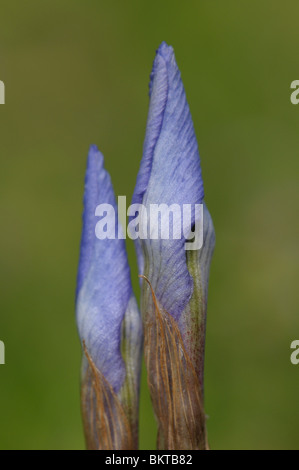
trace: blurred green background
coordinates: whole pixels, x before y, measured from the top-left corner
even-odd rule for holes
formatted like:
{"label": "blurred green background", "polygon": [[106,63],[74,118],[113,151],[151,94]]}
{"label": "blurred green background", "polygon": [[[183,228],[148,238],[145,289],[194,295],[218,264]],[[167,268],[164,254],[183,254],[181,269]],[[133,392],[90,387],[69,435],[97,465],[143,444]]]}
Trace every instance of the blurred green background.
{"label": "blurred green background", "polygon": [[[271,2],[263,0],[191,1],[100,1],[92,0],[10,1],[2,0],[0,8],[0,78],[6,85],[6,104],[0,107],[0,171],[1,255],[0,338],[6,345],[6,364],[0,367],[0,449],[84,449],[79,403],[79,374],[81,354],[74,318],[74,297],[81,228],[82,197],[86,158],[89,145],[95,142],[105,155],[106,165],[112,177],[116,194],[126,195],[130,203],[141,156],[148,106],[148,79],[156,48],[163,39],[174,47],[190,106],[200,150],[207,203],[215,225],[217,241],[210,277],[206,354],[205,397],[210,446],[214,449],[238,449],[299,448],[299,367],[290,363],[290,342],[299,337],[298,292],[298,185],[299,107],[290,103],[290,83],[299,78],[298,57],[298,1]],[[140,448],[155,449],[156,429],[143,372],[140,427]],[[137,270],[133,244],[128,242],[134,286],[138,294]]]}

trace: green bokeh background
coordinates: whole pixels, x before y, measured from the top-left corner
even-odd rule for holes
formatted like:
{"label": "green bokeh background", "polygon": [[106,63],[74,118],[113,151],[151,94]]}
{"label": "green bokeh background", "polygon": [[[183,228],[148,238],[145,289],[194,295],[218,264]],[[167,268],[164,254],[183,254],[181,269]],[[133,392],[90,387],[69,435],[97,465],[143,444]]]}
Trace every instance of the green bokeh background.
{"label": "green bokeh background", "polygon": [[[116,194],[126,196],[130,202],[141,158],[148,106],[148,79],[155,50],[163,39],[174,46],[190,106],[199,145],[207,204],[214,220],[217,242],[210,277],[206,352],[205,398],[210,446],[215,449],[276,448],[299,448],[299,367],[290,363],[290,342],[299,337],[298,292],[298,187],[299,107],[290,103],[290,83],[299,78],[298,57],[298,0],[277,2],[263,0],[191,1],[101,1],[89,0],[13,1],[2,0],[0,8],[0,78],[6,85],[6,104],[0,107],[0,247],[0,338],[6,345],[6,364],[0,367],[0,449],[84,449],[79,403],[79,373],[81,352],[74,319],[74,296],[81,227],[82,197],[86,158],[89,145],[95,142],[105,155],[106,165],[112,177]],[[156,429],[143,372],[141,400],[140,448],[155,449]],[[134,288],[138,294],[136,259],[132,242],[128,242]]]}

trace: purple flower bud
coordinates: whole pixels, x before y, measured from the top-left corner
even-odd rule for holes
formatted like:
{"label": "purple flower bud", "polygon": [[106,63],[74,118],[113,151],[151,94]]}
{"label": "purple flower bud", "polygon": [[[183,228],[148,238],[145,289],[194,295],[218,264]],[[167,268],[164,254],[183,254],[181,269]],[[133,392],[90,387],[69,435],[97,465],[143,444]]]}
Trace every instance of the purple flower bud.
{"label": "purple flower bud", "polygon": [[[198,223],[195,206],[203,204],[202,218],[203,244],[200,249],[186,250],[186,221],[181,217],[182,230],[179,238],[160,239],[145,238],[136,240],[136,247],[140,274],[149,282],[142,282],[141,310],[143,319],[145,336],[145,353],[152,399],[159,426],[158,445],[160,449],[202,449],[207,447],[205,420],[203,405],[203,373],[207,295],[209,268],[215,241],[214,230],[211,218],[203,201],[204,191],[197,143],[188,104],[172,47],[162,43],[156,54],[150,80],[150,104],[142,159],[133,198],[133,203],[142,204],[148,215],[153,204],[175,205],[183,211],[185,206],[191,207],[189,225],[189,231]],[[161,217],[159,221],[162,225],[169,222]],[[150,225],[151,221],[147,220],[145,225]]]}
{"label": "purple flower bud", "polygon": [[85,184],[83,226],[77,284],[76,313],[78,329],[83,348],[82,389],[82,408],[86,439],[88,448],[97,449],[136,449],[138,444],[138,404],[142,334],[141,320],[132,288],[124,240],[117,237],[113,238],[97,239],[95,232],[97,219],[95,215],[96,207],[103,203],[112,205],[117,221],[117,207],[109,175],[105,169],[102,155],[95,146],[91,146],[88,157]]}

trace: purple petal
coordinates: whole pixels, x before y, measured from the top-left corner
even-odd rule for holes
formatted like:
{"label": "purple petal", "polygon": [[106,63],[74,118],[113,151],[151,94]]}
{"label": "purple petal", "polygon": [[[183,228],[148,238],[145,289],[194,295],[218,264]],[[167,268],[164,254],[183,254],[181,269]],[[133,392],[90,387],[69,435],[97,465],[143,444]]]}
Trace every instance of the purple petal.
{"label": "purple petal", "polygon": [[78,328],[81,341],[85,341],[87,350],[96,366],[100,370],[116,392],[120,389],[126,375],[125,366],[120,350],[121,338],[121,325],[132,294],[129,265],[127,259],[124,240],[118,238],[99,240],[95,234],[95,227],[98,219],[95,215],[95,209],[100,203],[111,204],[114,208],[117,221],[117,208],[113,190],[109,175],[104,167],[103,156],[93,145],[89,151],[85,183],[83,226],[77,288],[77,303],[76,307]]}
{"label": "purple petal", "polygon": [[[157,51],[152,70],[150,85],[150,100],[148,120],[142,160],[133,197],[133,203],[143,203],[148,210],[151,204],[178,204],[182,208],[183,204],[202,204],[204,194],[199,155],[195,133],[184,89],[172,47],[163,42]],[[145,273],[149,279],[162,306],[177,320],[191,298],[193,290],[193,282],[186,265],[185,239],[182,235],[181,240],[141,240],[143,254],[139,246],[138,255],[139,268],[141,271],[144,261],[148,269]],[[196,220],[192,212],[191,227]]]}

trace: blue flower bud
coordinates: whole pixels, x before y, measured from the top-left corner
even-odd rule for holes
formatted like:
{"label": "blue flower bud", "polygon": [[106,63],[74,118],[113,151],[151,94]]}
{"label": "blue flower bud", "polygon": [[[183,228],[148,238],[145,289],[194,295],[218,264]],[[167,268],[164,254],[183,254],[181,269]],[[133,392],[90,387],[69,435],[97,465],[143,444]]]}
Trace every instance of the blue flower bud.
{"label": "blue flower bud", "polygon": [[109,204],[114,210],[116,222],[116,230],[118,230],[116,201],[109,175],[105,169],[102,155],[94,145],[89,150],[85,182],[83,226],[77,284],[76,307],[76,315],[79,334],[83,349],[82,384],[81,392],[82,402],[82,409],[87,445],[89,449],[136,449],[138,445],[138,404],[142,334],[141,320],[130,279],[130,272],[125,247],[125,241],[116,237],[112,238],[98,239],[95,233],[96,219],[95,215],[96,207],[101,203]]}
{"label": "blue flower bud", "polygon": [[[215,243],[214,229],[210,215],[203,201],[204,193],[198,148],[190,112],[180,74],[172,48],[162,43],[156,54],[150,80],[150,104],[142,159],[132,202],[144,205],[147,215],[154,204],[175,205],[184,213],[184,205],[190,207],[189,234],[198,221],[195,208],[203,204],[202,217],[203,244],[200,249],[186,250],[186,230],[188,226],[182,215],[178,220],[182,224],[181,236],[167,239],[154,239],[149,236],[136,240],[136,247],[140,274],[149,282],[142,282],[141,312],[143,318],[145,337],[145,357],[152,400],[159,426],[158,445],[160,449],[202,449],[207,447],[205,419],[203,407],[203,375],[207,292],[210,263]],[[158,222],[163,226],[167,221],[161,217]],[[146,226],[152,222],[147,219]],[[173,233],[178,231],[173,226]]]}

